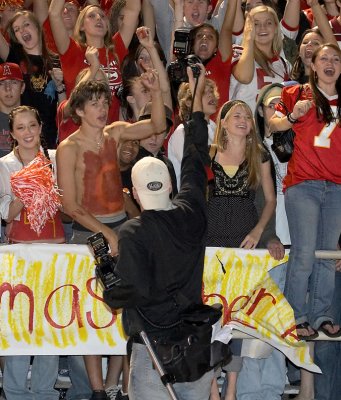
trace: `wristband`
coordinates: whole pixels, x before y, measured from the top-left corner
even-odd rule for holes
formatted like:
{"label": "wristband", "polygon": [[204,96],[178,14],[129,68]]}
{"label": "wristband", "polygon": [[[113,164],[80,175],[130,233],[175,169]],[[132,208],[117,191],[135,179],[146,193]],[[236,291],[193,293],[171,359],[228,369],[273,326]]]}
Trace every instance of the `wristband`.
{"label": "wristband", "polygon": [[292,117],[292,113],[288,113],[290,114],[286,114],[288,115],[286,116],[288,121],[290,122],[288,123],[295,124],[297,121],[297,119],[295,119]]}

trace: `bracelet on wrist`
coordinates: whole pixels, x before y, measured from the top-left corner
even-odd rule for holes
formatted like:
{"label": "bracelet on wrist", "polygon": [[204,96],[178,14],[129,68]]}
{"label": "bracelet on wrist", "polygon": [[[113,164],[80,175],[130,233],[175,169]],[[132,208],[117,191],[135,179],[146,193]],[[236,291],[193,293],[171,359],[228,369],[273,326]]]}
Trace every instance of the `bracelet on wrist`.
{"label": "bracelet on wrist", "polygon": [[292,113],[288,113],[290,114],[286,114],[288,115],[286,116],[289,123],[294,124],[299,120],[293,118],[292,115]]}

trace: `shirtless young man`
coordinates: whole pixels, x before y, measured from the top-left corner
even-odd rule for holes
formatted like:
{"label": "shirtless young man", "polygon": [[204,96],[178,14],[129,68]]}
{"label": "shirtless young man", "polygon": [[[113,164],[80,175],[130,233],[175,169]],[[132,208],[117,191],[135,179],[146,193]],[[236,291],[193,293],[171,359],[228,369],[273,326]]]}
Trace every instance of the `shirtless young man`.
{"label": "shirtless young man", "polygon": [[[166,117],[157,72],[150,70],[142,75],[142,83],[151,91],[152,99],[152,104],[151,118],[131,124],[122,121],[118,121],[106,126],[110,100],[111,96],[109,87],[105,82],[93,81],[86,81],[75,88],[71,95],[69,102],[73,117],[77,119],[80,124],[80,128],[66,139],[61,142],[57,150],[57,168],[58,184],[63,193],[62,202],[64,212],[74,219],[72,243],[85,244],[91,233],[101,231],[109,243],[111,252],[114,256],[118,250],[117,237],[114,230],[126,220],[123,198],[123,194],[117,155],[117,146],[120,141],[141,139],[149,137],[156,132],[163,133],[166,129]],[[90,383],[93,391],[91,400],[100,400],[109,399],[104,390],[102,374],[101,356],[89,355],[84,357]]]}
{"label": "shirtless young man", "polygon": [[101,231],[109,243],[112,255],[117,253],[117,237],[112,228],[123,222],[125,215],[120,174],[117,157],[117,146],[119,141],[141,139],[149,137],[155,132],[163,133],[166,129],[166,118],[158,77],[156,71],[148,71],[142,75],[142,82],[152,93],[152,107],[151,118],[131,124],[122,121],[118,121],[106,126],[107,117],[110,100],[110,92],[106,83],[94,81],[88,81],[78,87],[72,92],[69,103],[73,116],[79,119],[81,124],[80,128],[61,143],[58,148],[57,155],[58,184],[63,194],[62,200],[64,212],[71,216],[75,222],[74,233],[85,232],[89,237],[89,232],[97,232]]}

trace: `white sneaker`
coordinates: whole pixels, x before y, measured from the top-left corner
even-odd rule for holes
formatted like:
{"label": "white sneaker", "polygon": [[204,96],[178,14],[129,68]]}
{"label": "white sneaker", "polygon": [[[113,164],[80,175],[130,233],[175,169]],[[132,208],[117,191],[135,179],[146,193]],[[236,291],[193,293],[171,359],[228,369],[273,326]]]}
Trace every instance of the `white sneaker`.
{"label": "white sneaker", "polygon": [[115,385],[113,385],[106,389],[105,390],[107,394],[110,399],[111,400],[115,400],[118,393],[120,389],[119,386]]}

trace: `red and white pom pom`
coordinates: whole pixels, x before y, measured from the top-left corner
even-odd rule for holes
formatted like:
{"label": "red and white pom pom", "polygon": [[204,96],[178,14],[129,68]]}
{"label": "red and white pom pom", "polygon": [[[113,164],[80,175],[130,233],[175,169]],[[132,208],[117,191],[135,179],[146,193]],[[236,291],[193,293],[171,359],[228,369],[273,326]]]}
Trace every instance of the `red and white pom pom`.
{"label": "red and white pom pom", "polygon": [[39,236],[47,221],[53,218],[61,206],[60,196],[50,167],[51,163],[43,154],[39,153],[36,158],[21,170],[12,174],[10,180],[12,192],[22,201],[27,212],[27,215],[30,226]]}

